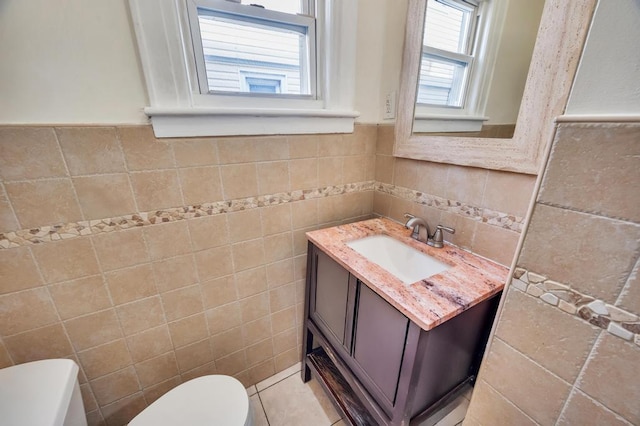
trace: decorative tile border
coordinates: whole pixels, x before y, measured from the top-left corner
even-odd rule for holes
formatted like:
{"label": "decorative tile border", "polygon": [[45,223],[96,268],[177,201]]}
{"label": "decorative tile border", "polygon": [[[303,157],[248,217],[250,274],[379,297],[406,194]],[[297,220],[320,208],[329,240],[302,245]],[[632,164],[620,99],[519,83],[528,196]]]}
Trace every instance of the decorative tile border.
{"label": "decorative tile border", "polygon": [[611,334],[640,346],[640,318],[635,314],[628,312],[587,295],[575,291],[568,285],[551,280],[542,275],[517,267],[511,281],[511,286],[529,295],[537,298],[565,312],[578,317],[591,324],[608,331]]}
{"label": "decorative tile border", "polygon": [[35,244],[109,232],[131,228],[189,219],[282,204],[298,201],[320,198],[357,192],[373,191],[376,184],[372,181],[356,183],[325,187],[307,190],[298,190],[254,197],[164,209],[154,211],[142,212],[116,217],[68,223],[21,230],[10,232],[0,233],[0,249],[6,249]]}
{"label": "decorative tile border", "polygon": [[349,193],[374,190],[407,200],[471,218],[471,219],[517,232],[521,232],[523,226],[524,218],[474,206],[457,201],[446,199],[397,186],[373,181],[360,182],[305,190],[299,190],[246,198],[193,205],[136,213],[116,217],[51,225],[8,232],[0,233],[0,250],[35,244],[109,232],[137,227],[239,211]]}
{"label": "decorative tile border", "polygon": [[470,219],[513,231],[518,233],[522,232],[525,218],[479,207],[453,200],[447,199],[406,188],[386,183],[376,182],[374,190],[406,200],[470,218]]}

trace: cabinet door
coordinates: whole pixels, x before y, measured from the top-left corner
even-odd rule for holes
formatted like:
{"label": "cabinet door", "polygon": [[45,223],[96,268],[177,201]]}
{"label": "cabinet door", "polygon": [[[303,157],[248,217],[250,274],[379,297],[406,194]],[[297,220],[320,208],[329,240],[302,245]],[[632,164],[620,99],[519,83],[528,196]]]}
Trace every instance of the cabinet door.
{"label": "cabinet door", "polygon": [[318,327],[332,340],[342,346],[345,345],[346,331],[352,327],[346,327],[349,290],[349,272],[323,252],[316,249],[315,285],[312,289],[313,300],[311,306],[311,316]]}
{"label": "cabinet door", "polygon": [[361,369],[355,373],[366,376],[360,378],[374,385],[377,389],[373,396],[381,403],[389,407],[394,405],[404,350],[405,341],[409,322],[406,317],[365,285],[360,282],[357,310],[357,316],[354,343],[353,358]]}

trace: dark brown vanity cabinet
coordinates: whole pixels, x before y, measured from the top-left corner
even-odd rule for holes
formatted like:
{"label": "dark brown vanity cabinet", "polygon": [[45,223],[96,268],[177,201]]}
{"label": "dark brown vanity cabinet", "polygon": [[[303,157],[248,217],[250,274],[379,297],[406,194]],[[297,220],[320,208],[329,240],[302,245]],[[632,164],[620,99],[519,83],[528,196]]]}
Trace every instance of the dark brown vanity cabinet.
{"label": "dark brown vanity cabinet", "polygon": [[315,280],[311,306],[310,315],[329,341],[339,350],[349,351],[351,344],[353,313],[347,309],[355,296],[356,282],[349,272],[324,253],[318,250],[315,254],[314,259]]}
{"label": "dark brown vanity cabinet", "polygon": [[355,327],[357,333],[353,343],[352,353],[353,363],[358,367],[354,371],[360,379],[372,385],[371,391],[385,408],[391,409],[395,399],[409,321],[406,317],[365,285],[360,284],[359,295],[356,307],[356,322]]}
{"label": "dark brown vanity cabinet", "polygon": [[330,257],[313,245],[309,243],[303,351],[305,363],[303,378],[306,382],[312,373],[317,377],[347,422],[358,425],[384,424],[405,425],[420,420],[455,396],[457,391],[474,379],[497,304],[497,297],[481,303],[429,331],[423,330]]}

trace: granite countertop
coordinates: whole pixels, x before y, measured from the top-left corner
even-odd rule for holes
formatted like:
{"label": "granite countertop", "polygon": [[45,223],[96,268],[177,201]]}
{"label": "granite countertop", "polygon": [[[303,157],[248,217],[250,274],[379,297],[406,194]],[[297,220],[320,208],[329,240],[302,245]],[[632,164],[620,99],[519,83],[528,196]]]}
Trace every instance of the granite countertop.
{"label": "granite countertop", "polygon": [[[411,232],[402,225],[385,218],[378,218],[309,232],[305,235],[311,242],[348,270],[364,283],[424,330],[429,330],[498,293],[504,287],[508,274],[508,268],[446,243],[444,248],[437,249],[415,240],[410,237]],[[448,270],[410,285],[407,285],[378,265],[368,260],[345,244],[350,241],[378,234],[388,235],[452,267]]]}

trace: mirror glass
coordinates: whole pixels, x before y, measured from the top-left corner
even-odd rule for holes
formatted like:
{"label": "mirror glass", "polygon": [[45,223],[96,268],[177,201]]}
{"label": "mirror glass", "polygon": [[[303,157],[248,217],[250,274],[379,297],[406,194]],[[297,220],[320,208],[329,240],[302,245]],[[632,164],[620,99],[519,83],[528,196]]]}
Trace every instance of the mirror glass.
{"label": "mirror glass", "polygon": [[[548,143],[554,135],[556,119],[563,114],[597,0],[546,0],[519,110],[516,127],[512,138],[461,137],[456,133],[447,135],[419,134],[414,129],[418,77],[420,70],[424,34],[423,25],[427,0],[408,0],[407,18],[396,122],[395,121],[393,155],[397,157],[537,175]],[[517,0],[483,0],[480,5],[492,3],[499,5]],[[448,114],[440,117],[450,118],[455,108],[447,107]]]}
{"label": "mirror glass", "polygon": [[514,132],[544,5],[544,0],[427,0],[424,19],[413,127],[413,134],[447,135],[465,137],[500,138],[512,138]]}

